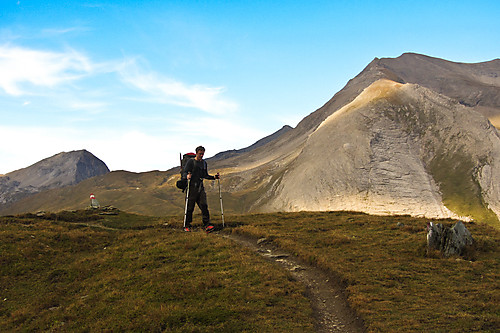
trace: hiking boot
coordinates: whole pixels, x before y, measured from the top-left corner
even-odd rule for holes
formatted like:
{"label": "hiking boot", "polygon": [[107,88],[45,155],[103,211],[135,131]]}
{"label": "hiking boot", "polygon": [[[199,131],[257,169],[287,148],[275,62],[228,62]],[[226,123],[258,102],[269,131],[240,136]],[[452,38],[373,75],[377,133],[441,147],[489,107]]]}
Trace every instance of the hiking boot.
{"label": "hiking boot", "polygon": [[208,234],[209,233],[215,230],[215,227],[213,225],[209,225],[205,227],[205,230]]}
{"label": "hiking boot", "polygon": [[190,229],[193,229],[189,226],[187,226],[182,229],[186,232],[191,232],[192,230]]}

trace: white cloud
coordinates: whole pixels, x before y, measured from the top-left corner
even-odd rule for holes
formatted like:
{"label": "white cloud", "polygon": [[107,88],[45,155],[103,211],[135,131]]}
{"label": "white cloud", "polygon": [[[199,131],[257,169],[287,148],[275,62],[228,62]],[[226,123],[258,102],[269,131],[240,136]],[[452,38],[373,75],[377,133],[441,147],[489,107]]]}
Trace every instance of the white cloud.
{"label": "white cloud", "polygon": [[[10,126],[0,123],[0,139],[1,173],[11,172],[63,151],[86,149],[101,159],[113,170],[121,169],[137,172],[159,169],[164,170],[177,165],[179,152],[191,151],[200,144],[206,145],[208,157],[222,150],[239,148],[253,143],[264,134],[249,127],[237,118],[237,104],[224,96],[225,88],[198,84],[187,84],[139,67],[133,59],[98,63],[76,51],[51,52],[8,45],[0,45],[0,89],[16,101],[19,109],[0,110],[0,114],[21,114],[22,106],[26,112],[44,113],[40,118],[48,124],[37,123],[37,127],[27,127],[25,119],[21,118]],[[197,119],[197,126],[193,126],[192,120],[187,121],[183,107],[196,109],[207,113],[206,117]],[[156,113],[148,113],[147,108],[137,103],[123,104],[123,98],[150,103]],[[86,110],[82,113],[71,113],[81,117],[73,120],[60,116],[66,113],[61,110]],[[158,114],[159,105],[174,105],[166,113]],[[133,114],[130,109],[138,106],[142,108]],[[92,123],[88,121],[89,112],[93,114]],[[140,115],[141,121],[135,120]]]}
{"label": "white cloud", "polygon": [[146,72],[138,68],[134,61],[130,61],[120,69],[120,73],[123,79],[126,83],[150,96],[150,101],[155,103],[170,104],[185,107],[195,108],[213,114],[225,114],[236,110],[238,105],[234,102],[221,96],[225,91],[225,87],[214,87],[198,84],[189,85],[173,79],[163,77],[155,73]]}
{"label": "white cloud", "polygon": [[[161,157],[166,155],[161,152],[163,138],[153,137],[139,131],[127,131],[100,129],[90,130],[75,129],[58,127],[12,127],[0,126],[0,156],[2,156],[2,167],[0,174],[4,174],[30,165],[60,152],[86,149],[105,162],[110,169],[124,169],[130,171],[147,171],[156,167],[165,169],[169,166]],[[173,154],[171,163],[175,163],[175,155]]]}
{"label": "white cloud", "polygon": [[94,113],[99,113],[99,111],[104,109],[110,105],[110,104],[106,102],[94,101],[82,101],[77,99],[73,99],[73,100],[67,102],[67,104],[70,108],[80,110],[85,110],[90,112],[91,113],[96,114]]}
{"label": "white cloud", "polygon": [[75,27],[56,29],[49,29],[51,28],[44,29],[40,31],[41,36],[45,38],[51,38],[51,37],[63,35],[73,33],[85,32],[90,30],[89,28],[78,26],[80,27]]}
{"label": "white cloud", "polygon": [[5,173],[26,167],[40,160],[48,157],[65,150],[75,150],[75,143],[72,138],[74,137],[74,131],[66,129],[56,128],[20,127],[4,126],[0,126],[0,156],[2,156],[2,163],[0,173]]}
{"label": "white cloud", "polygon": [[69,50],[65,52],[53,52],[34,50],[15,46],[3,45],[0,48],[0,88],[10,95],[18,96],[32,93],[24,85],[29,84],[39,87],[53,87],[71,81],[79,79],[88,74],[92,71],[92,64],[85,56],[73,50]]}
{"label": "white cloud", "polygon": [[[94,62],[82,53],[69,49],[62,52],[43,51],[5,44],[0,46],[0,89],[9,95],[16,97],[27,95],[35,95],[46,96],[56,101],[66,101],[65,94],[69,94],[70,98],[92,94],[92,91],[105,90],[110,94],[114,92],[107,87],[101,87],[94,84],[86,88],[84,79],[99,79],[100,75],[116,73],[119,77],[111,84],[117,87],[125,85],[129,90],[125,97],[149,103],[166,104],[197,109],[212,114],[225,114],[235,111],[238,107],[236,103],[224,97],[225,88],[198,84],[187,84],[174,79],[165,77],[159,74],[139,68],[134,59],[114,60],[98,63]],[[109,103],[93,100],[88,105],[106,105]],[[53,94],[56,89],[61,87],[65,89],[64,93]],[[65,102],[65,106],[80,104],[82,102],[70,103]],[[79,82],[78,88],[68,84]],[[120,96],[114,97],[123,97],[123,90]]]}

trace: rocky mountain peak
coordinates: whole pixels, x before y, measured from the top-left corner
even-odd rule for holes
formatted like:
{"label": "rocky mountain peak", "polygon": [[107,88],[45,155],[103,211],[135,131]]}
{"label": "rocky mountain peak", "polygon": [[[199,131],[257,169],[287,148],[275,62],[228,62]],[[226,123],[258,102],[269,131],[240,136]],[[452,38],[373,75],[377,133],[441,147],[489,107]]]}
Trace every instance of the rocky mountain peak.
{"label": "rocky mountain peak", "polygon": [[42,160],[28,167],[8,173],[0,178],[0,204],[6,204],[45,190],[76,184],[88,178],[105,174],[110,172],[106,164],[89,152],[85,150],[77,150],[79,151],[63,152],[59,153],[53,156]]}

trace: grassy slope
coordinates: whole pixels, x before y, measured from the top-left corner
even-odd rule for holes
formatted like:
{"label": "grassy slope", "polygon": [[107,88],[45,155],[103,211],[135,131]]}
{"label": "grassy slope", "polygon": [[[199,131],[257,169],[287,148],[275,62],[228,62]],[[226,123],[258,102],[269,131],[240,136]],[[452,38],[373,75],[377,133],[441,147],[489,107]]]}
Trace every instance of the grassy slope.
{"label": "grassy slope", "polygon": [[[22,212],[55,211],[77,209],[82,209],[90,205],[89,196],[92,192],[102,206],[111,205],[123,210],[139,214],[159,216],[177,214],[182,215],[184,211],[185,199],[185,194],[174,185],[179,176],[177,172],[172,176],[172,172],[166,172],[154,171],[142,173],[133,173],[125,171],[114,171],[105,175],[88,179],[76,185],[43,192],[17,202],[8,208],[0,209],[0,214],[17,214]],[[217,182],[205,181],[205,186],[211,210],[220,211],[220,206]],[[226,192],[223,192],[224,202],[224,208],[227,213],[243,213],[235,208],[241,206],[241,198]],[[225,185],[223,180],[223,191]]]}
{"label": "grassy slope", "polygon": [[90,193],[94,193],[101,205],[112,205],[120,209],[141,214],[161,216],[173,211],[183,211],[183,194],[172,183],[166,183],[169,173],[156,171],[141,173],[135,173],[124,171],[114,171],[105,175],[88,179],[76,185],[43,192],[16,202],[1,212],[5,214],[16,214],[20,212],[33,212],[41,210],[50,211],[57,211],[65,209],[82,209],[89,205],[89,199]]}
{"label": "grassy slope", "polygon": [[[77,213],[63,213],[38,219],[28,215],[23,218],[0,218],[1,281],[0,326],[10,329],[61,328],[65,330],[100,330],[109,328],[117,330],[226,331],[312,331],[311,312],[303,288],[278,268],[216,235],[197,233],[186,234],[179,231],[181,222],[178,217],[161,219],[122,213],[100,220]],[[258,237],[267,237],[280,246],[339,277],[346,284],[351,304],[364,319],[370,332],[425,332],[495,331],[500,324],[500,233],[485,224],[467,224],[476,241],[476,246],[469,249],[465,258],[440,258],[438,253],[426,253],[424,227],[427,220],[408,217],[379,217],[359,213],[339,212],[308,213],[304,212],[226,216],[227,232],[236,232]],[[104,229],[95,225],[120,229]]]}
{"label": "grassy slope", "polygon": [[[240,331],[256,332],[287,331],[312,331],[311,310],[303,288],[287,274],[255,254],[243,250],[224,238],[202,233],[187,234],[164,226],[164,220],[121,213],[117,216],[110,216],[101,221],[81,214],[65,213],[46,216],[52,220],[24,216],[20,218],[0,218],[0,250],[2,254],[0,269],[0,326],[2,330],[123,331],[183,331],[187,332]],[[122,226],[126,229],[114,230],[93,226],[97,225],[109,227]]]}
{"label": "grassy slope", "polygon": [[[441,258],[438,253],[427,253],[425,225],[427,220],[408,217],[379,217],[356,213],[333,212],[329,213],[284,213],[272,215],[248,215],[233,218],[241,226],[233,231],[260,237],[268,237],[281,247],[338,276],[346,283],[351,305],[363,318],[369,330],[375,332],[458,332],[471,331],[494,332],[500,325],[500,232],[484,224],[467,224],[476,241],[476,246],[469,249],[465,258]],[[398,221],[405,226],[397,226]]]}

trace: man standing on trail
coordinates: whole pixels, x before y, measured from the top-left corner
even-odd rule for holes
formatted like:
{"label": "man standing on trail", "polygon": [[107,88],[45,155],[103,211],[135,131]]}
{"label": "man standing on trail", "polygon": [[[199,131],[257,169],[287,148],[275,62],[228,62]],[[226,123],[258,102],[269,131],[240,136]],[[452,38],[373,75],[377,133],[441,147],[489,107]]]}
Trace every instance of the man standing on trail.
{"label": "man standing on trail", "polygon": [[208,208],[207,199],[203,184],[203,179],[207,179],[212,180],[221,178],[218,173],[214,176],[208,174],[206,161],[203,158],[205,152],[205,148],[199,145],[196,149],[196,157],[188,160],[182,172],[182,178],[189,180],[189,186],[184,231],[191,231],[192,214],[196,203],[201,210],[203,225],[206,232],[210,232],[214,230],[214,226],[210,224],[210,217]]}

